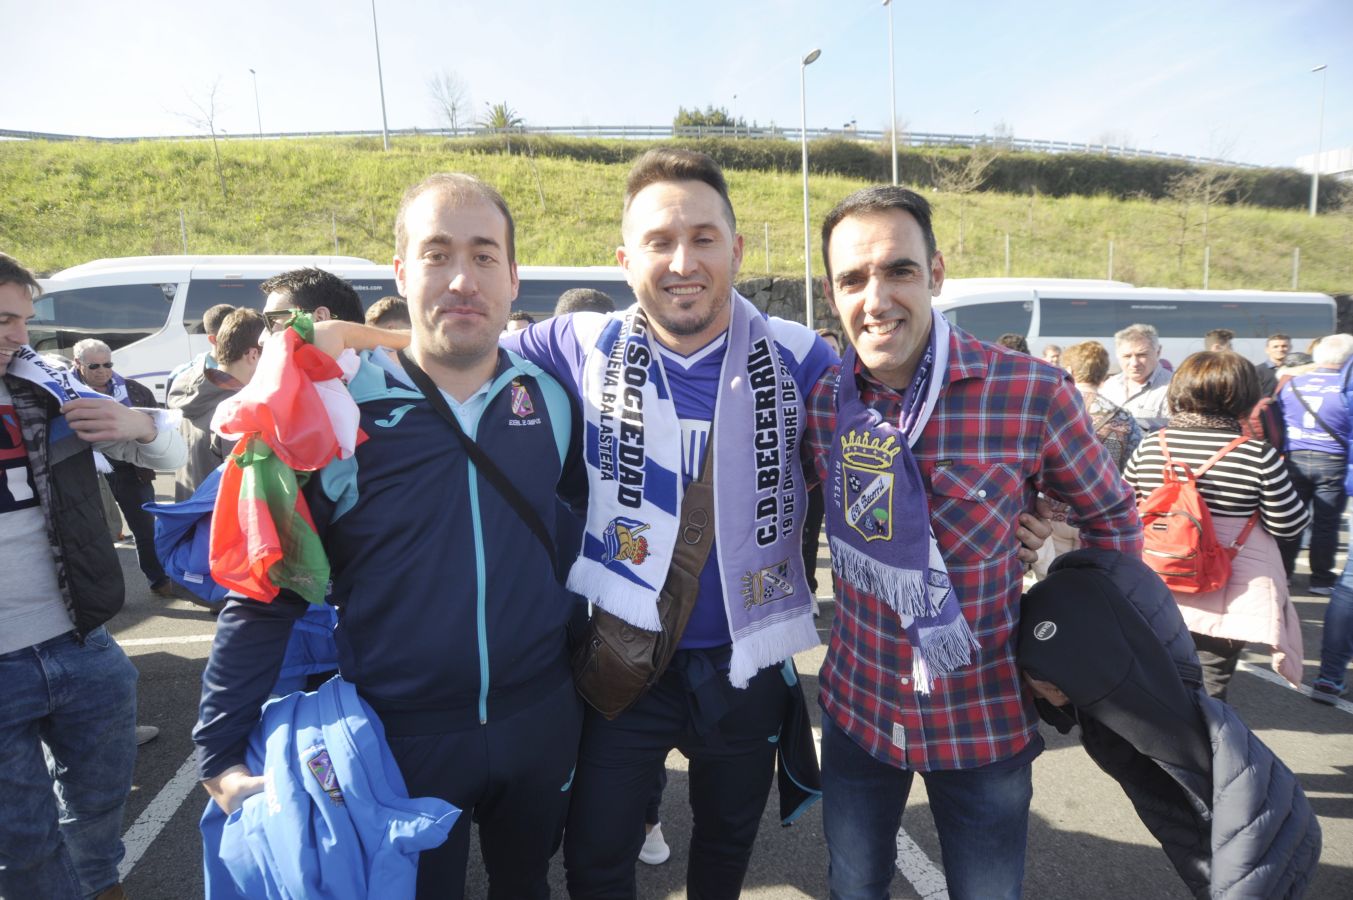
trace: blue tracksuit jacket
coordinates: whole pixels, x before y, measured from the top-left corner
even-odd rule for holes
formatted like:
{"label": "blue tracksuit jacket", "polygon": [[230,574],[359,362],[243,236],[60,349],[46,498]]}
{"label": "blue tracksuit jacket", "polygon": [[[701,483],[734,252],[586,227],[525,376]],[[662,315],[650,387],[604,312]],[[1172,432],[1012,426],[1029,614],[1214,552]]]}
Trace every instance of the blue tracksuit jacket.
{"label": "blue tracksuit jacket", "polygon": [[210,800],[202,820],[207,900],[288,900],[306,898],[333,900],[413,897],[419,852],[444,842],[461,811],[437,798],[408,799],[402,776],[385,742],[382,725],[348,682],[333,677],[314,693],[294,693],[268,703],[248,745],[247,758],[251,771],[264,773],[267,789],[246,799],[243,807],[228,817]]}
{"label": "blue tracksuit jacket", "polygon": [[[310,479],[304,489],[331,563],[339,668],[381,718],[390,735],[432,733],[472,726],[526,707],[568,679],[566,626],[579,600],[561,586],[542,546],[516,512],[475,469],[447,424],[383,354],[369,354],[350,385],[367,439],[350,460],[335,462]],[[547,527],[562,520],[557,493],[578,496],[586,484],[573,434],[575,414],[560,386],[535,365],[503,350],[481,415],[465,429],[529,499]],[[289,631],[306,606],[283,593],[272,604],[232,600],[221,614],[212,654],[205,673],[199,724],[195,730],[201,776],[206,779],[243,760],[243,746],[276,677]],[[572,561],[561,548],[561,568]]]}

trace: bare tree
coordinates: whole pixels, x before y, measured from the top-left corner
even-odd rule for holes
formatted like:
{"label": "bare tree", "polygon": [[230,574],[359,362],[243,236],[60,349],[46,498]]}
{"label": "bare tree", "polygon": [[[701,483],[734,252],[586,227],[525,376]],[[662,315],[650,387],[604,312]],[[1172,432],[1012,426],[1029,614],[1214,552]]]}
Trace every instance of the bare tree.
{"label": "bare tree", "polygon": [[229,198],[217,138],[217,120],[224,108],[218,98],[220,83],[220,77],[200,96],[189,95],[188,99],[193,111],[177,112],[179,116],[196,128],[208,131],[211,137],[215,163],[223,199],[228,202]]}
{"label": "bare tree", "polygon": [[983,143],[975,146],[962,158],[947,157],[936,154],[927,155],[927,161],[930,166],[934,183],[943,192],[957,194],[959,198],[959,228],[958,253],[964,253],[966,208],[969,195],[980,189],[987,179],[989,170],[1000,154],[995,145]]}
{"label": "bare tree", "polygon": [[446,125],[454,136],[465,118],[470,106],[467,87],[462,79],[455,73],[449,70],[444,69],[428,78],[427,86],[431,102],[440,122]]}
{"label": "bare tree", "polygon": [[[1184,258],[1188,235],[1191,228],[1199,228],[1202,245],[1208,247],[1210,224],[1221,216],[1213,208],[1225,203],[1238,201],[1237,192],[1241,182],[1239,175],[1234,170],[1227,170],[1215,165],[1205,165],[1172,176],[1167,182],[1167,195],[1176,205],[1172,213],[1179,226],[1177,245],[1177,277],[1180,284],[1184,283]],[[1198,219],[1194,221],[1192,213],[1195,208],[1200,210]]]}

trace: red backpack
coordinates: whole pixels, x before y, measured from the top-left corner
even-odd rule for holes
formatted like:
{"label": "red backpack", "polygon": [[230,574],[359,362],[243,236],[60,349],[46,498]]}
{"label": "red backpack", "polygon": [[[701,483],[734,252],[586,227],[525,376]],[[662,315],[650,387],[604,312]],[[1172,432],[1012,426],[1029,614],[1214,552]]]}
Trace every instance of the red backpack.
{"label": "red backpack", "polygon": [[1157,433],[1164,461],[1162,486],[1152,491],[1139,505],[1144,541],[1143,561],[1173,590],[1183,593],[1206,593],[1224,586],[1229,580],[1231,563],[1257,521],[1258,513],[1253,514],[1233,545],[1225,548],[1217,540],[1210,512],[1197,488],[1197,480],[1230,451],[1249,439],[1242,434],[1213,454],[1195,473],[1186,463],[1170,458],[1163,429]]}

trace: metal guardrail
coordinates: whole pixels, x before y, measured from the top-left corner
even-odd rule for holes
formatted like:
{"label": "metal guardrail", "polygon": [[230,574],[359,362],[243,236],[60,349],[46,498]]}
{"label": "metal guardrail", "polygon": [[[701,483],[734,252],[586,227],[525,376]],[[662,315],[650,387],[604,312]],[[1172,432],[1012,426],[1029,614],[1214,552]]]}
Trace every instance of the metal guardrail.
{"label": "metal guardrail", "polygon": [[[801,140],[801,130],[792,128],[732,126],[643,126],[627,125],[605,126],[581,125],[577,126],[519,126],[509,129],[474,128],[460,129],[392,129],[390,136],[426,136],[463,137],[499,134],[549,135],[634,140],[656,140],[668,138],[732,137],[754,139]],[[919,132],[898,133],[898,147],[918,148],[992,146],[1011,151],[1050,153],[1081,153],[1133,158],[1146,158],[1242,168],[1257,168],[1256,164],[1122,146],[986,135],[971,135]],[[116,143],[143,141],[184,141],[207,140],[211,135],[198,134],[110,137],[0,129],[0,139],[59,141],[81,140]],[[227,140],[287,139],[330,137],[381,137],[380,130],[340,130],[332,131],[275,132],[237,134],[217,133],[216,138]],[[882,130],[808,128],[806,133],[809,140],[832,138],[865,142],[884,142],[889,134]]]}

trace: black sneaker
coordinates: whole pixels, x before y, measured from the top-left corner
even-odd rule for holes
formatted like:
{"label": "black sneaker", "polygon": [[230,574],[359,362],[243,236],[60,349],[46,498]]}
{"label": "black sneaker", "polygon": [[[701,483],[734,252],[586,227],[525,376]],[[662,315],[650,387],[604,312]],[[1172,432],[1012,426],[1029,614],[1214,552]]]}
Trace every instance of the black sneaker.
{"label": "black sneaker", "polygon": [[1311,699],[1316,702],[1333,706],[1346,692],[1346,688],[1336,686],[1323,681],[1317,680],[1311,685]]}

